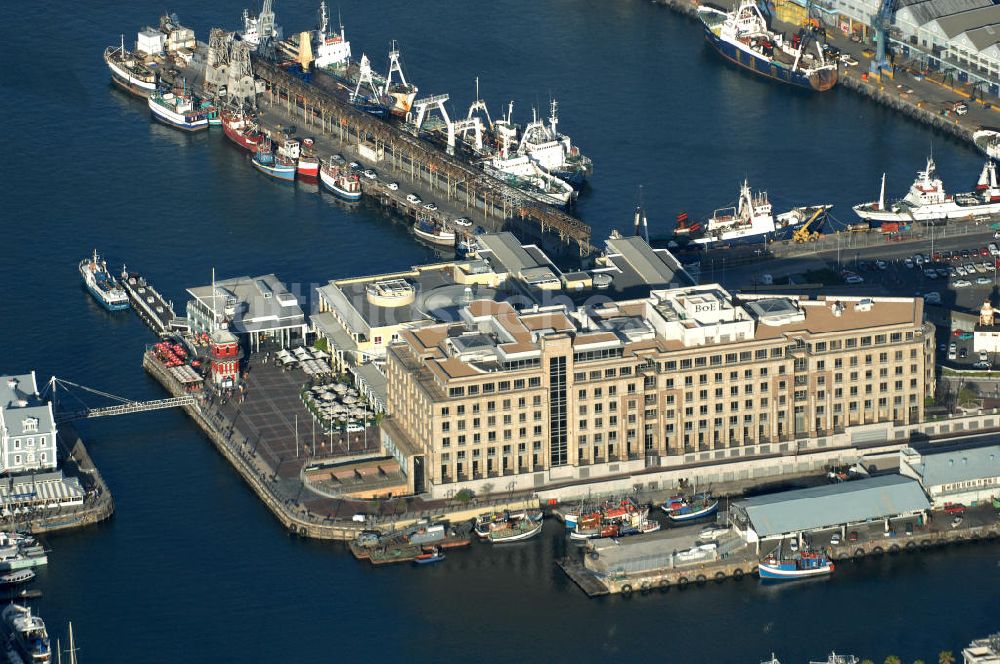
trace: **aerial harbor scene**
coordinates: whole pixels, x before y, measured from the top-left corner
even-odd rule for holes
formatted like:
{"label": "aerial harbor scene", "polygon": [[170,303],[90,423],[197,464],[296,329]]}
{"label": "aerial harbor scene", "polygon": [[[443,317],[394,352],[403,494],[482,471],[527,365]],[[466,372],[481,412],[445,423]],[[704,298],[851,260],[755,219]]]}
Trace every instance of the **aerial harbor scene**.
{"label": "aerial harbor scene", "polygon": [[1000,664],[1000,179],[1000,7],[991,0],[513,0],[500,4],[271,0],[70,3],[57,0],[4,12],[9,44],[0,83],[11,107],[6,170],[0,389],[0,663],[70,662],[589,661]]}

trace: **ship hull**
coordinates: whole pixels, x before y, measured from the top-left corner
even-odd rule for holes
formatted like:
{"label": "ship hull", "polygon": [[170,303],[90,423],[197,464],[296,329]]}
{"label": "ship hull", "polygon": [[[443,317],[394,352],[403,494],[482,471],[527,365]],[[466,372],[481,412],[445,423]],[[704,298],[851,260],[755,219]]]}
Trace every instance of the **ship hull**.
{"label": "ship hull", "polygon": [[701,509],[681,514],[675,514],[664,507],[664,510],[667,514],[667,518],[672,522],[684,522],[698,519],[715,514],[718,508],[718,503],[717,501],[712,504]]}
{"label": "ship hull", "polygon": [[705,38],[709,45],[728,61],[743,69],[750,71],[762,77],[788,84],[800,88],[817,91],[826,91],[835,86],[838,80],[838,73],[836,69],[823,71],[809,75],[798,72],[793,72],[785,67],[750,52],[738,48],[733,44],[722,39],[713,32],[708,25],[704,24]]}
{"label": "ship hull", "polygon": [[788,570],[772,565],[768,565],[763,563],[758,566],[758,574],[762,580],[788,580],[821,576],[830,575],[833,571],[833,564],[828,564],[824,566],[811,569],[800,569]]}
{"label": "ship hull", "polygon": [[149,106],[152,116],[155,120],[172,127],[183,131],[192,132],[207,130],[209,126],[208,120],[202,116],[189,116],[180,114],[173,112],[150,99]]}
{"label": "ship hull", "polygon": [[134,76],[107,56],[105,56],[105,61],[111,74],[113,83],[123,90],[141,98],[147,98],[156,90],[157,86],[155,79],[151,81],[144,80]]}
{"label": "ship hull", "polygon": [[262,173],[282,182],[294,182],[295,176],[295,166],[273,165],[267,165],[261,163],[255,159],[251,161],[255,168]]}
{"label": "ship hull", "polygon": [[870,222],[892,222],[909,223],[915,221],[928,223],[952,220],[967,219],[978,216],[994,215],[1000,213],[1000,203],[991,203],[989,204],[960,206],[956,204],[937,206],[929,206],[925,209],[915,208],[905,211],[900,211],[869,209],[862,206],[855,206],[854,211],[860,218]]}
{"label": "ship hull", "polygon": [[346,190],[337,184],[336,178],[329,175],[321,170],[319,174],[319,179],[324,188],[340,199],[349,202],[356,202],[361,200],[362,196],[362,191],[355,192]]}
{"label": "ship hull", "polygon": [[449,247],[453,247],[455,242],[455,237],[453,233],[448,236],[442,236],[438,234],[425,231],[414,225],[414,234],[419,238],[427,242],[440,246]]}
{"label": "ship hull", "polygon": [[222,126],[225,136],[238,146],[252,153],[256,152],[260,143],[260,138],[254,139],[250,138],[223,120]]}
{"label": "ship hull", "polygon": [[[79,268],[84,286],[96,302],[108,311],[122,311],[130,308],[130,303],[127,296],[119,300],[113,301],[109,301],[102,290],[89,279],[84,266],[88,264],[88,261],[84,261]],[[0,570],[4,569],[2,563],[0,563]],[[16,568],[6,568],[9,569],[18,569]]]}
{"label": "ship hull", "polygon": [[699,245],[707,245],[712,248],[716,248],[730,246],[742,246],[756,244],[760,244],[766,241],[771,242],[785,240],[790,238],[795,230],[800,225],[791,225],[787,227],[764,233],[757,233],[739,236],[740,237],[725,237],[717,239],[712,237],[704,236],[692,238],[692,242]]}
{"label": "ship hull", "polygon": [[495,538],[492,536],[487,540],[492,544],[504,544],[525,541],[533,538],[540,534],[542,529],[540,524],[536,527],[529,530],[509,537]]}

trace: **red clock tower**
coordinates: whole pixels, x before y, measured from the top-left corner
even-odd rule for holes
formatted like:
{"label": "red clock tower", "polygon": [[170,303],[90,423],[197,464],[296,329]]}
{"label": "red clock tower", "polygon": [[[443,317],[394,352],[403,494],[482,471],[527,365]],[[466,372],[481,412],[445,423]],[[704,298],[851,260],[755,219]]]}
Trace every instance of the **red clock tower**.
{"label": "red clock tower", "polygon": [[211,372],[213,380],[216,384],[225,387],[235,387],[239,381],[240,373],[240,361],[243,356],[237,337],[227,329],[219,328],[210,335]]}

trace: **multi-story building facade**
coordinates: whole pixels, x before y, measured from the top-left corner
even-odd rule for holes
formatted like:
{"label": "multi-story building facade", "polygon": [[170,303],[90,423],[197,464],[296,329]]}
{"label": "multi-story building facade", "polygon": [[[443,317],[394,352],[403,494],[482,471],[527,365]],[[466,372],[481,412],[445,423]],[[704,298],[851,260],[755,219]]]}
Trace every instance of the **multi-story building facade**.
{"label": "multi-story building facade", "polygon": [[533,488],[679,464],[776,454],[804,439],[817,439],[868,423],[907,424],[922,421],[925,397],[934,392],[934,329],[923,322],[922,300],[905,298],[808,298],[792,296],[732,296],[717,285],[655,291],[647,298],[605,303],[591,309],[539,308],[519,312],[506,303],[477,299],[461,310],[459,321],[405,330],[387,352],[389,418],[383,422],[384,443],[413,477],[414,490],[440,495],[464,486],[483,492]]}
{"label": "multi-story building facade", "polygon": [[0,377],[0,473],[15,474],[36,471],[47,471],[57,469],[56,441],[56,427],[51,404],[40,399],[34,372],[22,375]]}

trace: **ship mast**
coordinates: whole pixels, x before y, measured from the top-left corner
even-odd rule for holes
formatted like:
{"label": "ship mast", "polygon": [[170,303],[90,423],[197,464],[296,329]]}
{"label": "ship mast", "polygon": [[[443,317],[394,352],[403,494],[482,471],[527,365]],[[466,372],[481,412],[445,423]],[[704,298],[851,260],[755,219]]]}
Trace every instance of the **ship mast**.
{"label": "ship mast", "polygon": [[328,24],[328,18],[325,0],[321,0],[319,13],[320,19],[319,25],[320,39],[325,40]]}
{"label": "ship mast", "polygon": [[398,74],[401,86],[407,86],[408,84],[402,69],[400,61],[400,55],[398,47],[398,41],[392,40],[390,45],[389,58],[389,65],[388,72],[385,79],[385,83],[384,94],[388,94],[393,80],[393,73]]}
{"label": "ship mast", "polygon": [[486,103],[480,97],[479,77],[475,77],[475,88],[476,92],[475,97],[475,101],[470,104],[469,110],[467,115],[467,119],[472,119],[477,111],[482,111],[486,118],[487,126],[491,131],[493,128],[493,124]]}
{"label": "ship mast", "polygon": [[558,138],[557,126],[558,122],[557,112],[558,102],[553,98],[550,104],[550,116],[549,118],[552,135],[554,139]]}
{"label": "ship mast", "polygon": [[881,183],[878,207],[879,210],[885,210],[885,185],[886,175],[887,174],[883,173]]}

